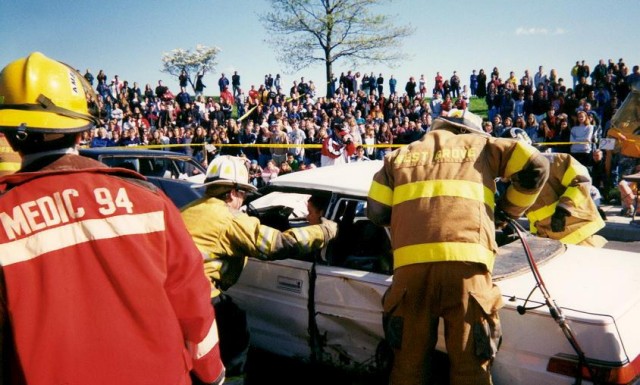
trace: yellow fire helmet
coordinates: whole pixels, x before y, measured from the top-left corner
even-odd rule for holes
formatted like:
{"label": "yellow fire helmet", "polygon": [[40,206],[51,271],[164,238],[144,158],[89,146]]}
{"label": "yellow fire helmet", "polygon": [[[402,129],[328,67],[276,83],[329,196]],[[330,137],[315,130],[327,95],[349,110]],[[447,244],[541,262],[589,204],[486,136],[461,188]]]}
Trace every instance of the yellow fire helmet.
{"label": "yellow fire helmet", "polygon": [[207,170],[206,178],[203,184],[193,185],[193,188],[216,185],[223,186],[227,186],[246,191],[255,191],[258,189],[249,183],[248,169],[243,158],[226,155],[215,158],[209,166]]}
{"label": "yellow fire helmet", "polygon": [[97,119],[89,114],[87,103],[87,94],[93,91],[81,74],[66,64],[53,60],[38,52],[34,52],[25,58],[18,59],[8,64],[0,74],[0,131],[16,130],[20,132],[61,133],[69,133],[80,132],[90,129],[99,123]]}

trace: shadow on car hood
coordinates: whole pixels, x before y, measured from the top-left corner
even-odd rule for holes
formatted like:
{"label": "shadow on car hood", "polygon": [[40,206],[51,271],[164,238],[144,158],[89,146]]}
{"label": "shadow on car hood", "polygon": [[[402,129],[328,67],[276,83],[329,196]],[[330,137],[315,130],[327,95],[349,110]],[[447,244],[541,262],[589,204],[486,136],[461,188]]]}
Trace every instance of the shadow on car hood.
{"label": "shadow on car hood", "polygon": [[[498,281],[518,275],[531,272],[528,260],[524,248],[519,240],[500,247],[497,254],[493,272],[493,280]],[[526,238],[536,263],[540,266],[550,259],[562,253],[566,250],[566,246],[558,241],[545,238],[531,236]]]}

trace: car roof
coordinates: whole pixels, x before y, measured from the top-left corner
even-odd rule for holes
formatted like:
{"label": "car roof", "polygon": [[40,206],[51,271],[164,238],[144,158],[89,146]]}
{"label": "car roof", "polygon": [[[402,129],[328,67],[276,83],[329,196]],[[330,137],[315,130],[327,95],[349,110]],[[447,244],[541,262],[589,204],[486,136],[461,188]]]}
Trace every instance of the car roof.
{"label": "car roof", "polygon": [[378,160],[369,161],[357,162],[341,165],[325,166],[298,172],[281,175],[271,181],[271,188],[298,189],[322,191],[329,191],[354,196],[367,197],[373,177],[376,172],[382,168],[383,162]]}
{"label": "car roof", "polygon": [[96,148],[84,148],[79,151],[81,155],[92,157],[105,156],[111,156],[115,157],[119,156],[136,157],[167,157],[187,160],[193,158],[189,155],[171,151],[159,150],[139,149],[116,147],[100,147]]}

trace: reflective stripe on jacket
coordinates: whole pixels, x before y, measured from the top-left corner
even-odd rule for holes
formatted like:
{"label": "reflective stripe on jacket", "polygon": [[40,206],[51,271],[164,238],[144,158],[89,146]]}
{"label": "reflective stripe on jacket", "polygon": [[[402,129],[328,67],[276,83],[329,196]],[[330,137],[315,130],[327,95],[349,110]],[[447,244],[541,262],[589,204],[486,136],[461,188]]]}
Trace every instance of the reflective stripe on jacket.
{"label": "reflective stripe on jacket", "polygon": [[[578,244],[596,233],[606,225],[600,216],[590,194],[591,178],[588,169],[569,154],[561,153],[555,153],[546,155],[550,161],[550,171],[548,180],[535,203],[530,207],[526,214],[530,224],[530,231],[540,236],[559,240],[567,244]],[[551,217],[554,213],[558,205],[570,213],[566,218],[566,226],[563,232],[553,232],[551,228]]]}
{"label": "reflective stripe on jacket", "polygon": [[12,376],[30,384],[111,384],[148,383],[173,385],[190,383],[189,372],[192,368],[201,380],[210,383],[221,378],[224,372],[220,356],[216,323],[209,298],[209,285],[203,275],[201,256],[183,225],[178,211],[169,200],[135,173],[122,169],[110,169],[95,160],[69,154],[60,157],[38,172],[18,173],[1,178],[9,187],[0,200],[0,264],[4,281],[0,288],[0,315],[10,314],[10,329],[16,349],[11,355]]}
{"label": "reflective stripe on jacket", "polygon": [[297,254],[303,255],[323,247],[325,243],[325,234],[323,230],[323,225],[317,225],[295,228],[282,232],[269,226],[261,225],[258,219],[241,212],[231,210],[225,202],[217,198],[206,196],[193,202],[182,209],[182,217],[196,245],[205,257],[205,271],[211,282],[211,294],[212,298],[217,296],[221,290],[225,290],[237,282],[248,257],[253,257],[265,260],[271,260],[288,258]]}
{"label": "reflective stripe on jacket", "polygon": [[491,272],[497,250],[494,223],[495,178],[510,178],[512,182],[505,195],[497,205],[512,217],[519,217],[535,200],[548,174],[548,162],[537,150],[530,146],[513,140],[483,137],[471,134],[457,135],[445,130],[433,130],[422,138],[385,156],[383,168],[375,175],[369,192],[367,212],[370,219],[380,225],[390,225],[394,255],[394,268],[414,263],[445,261],[463,261],[484,263]]}
{"label": "reflective stripe on jacket", "polygon": [[0,133],[0,176],[13,173],[19,170],[21,166],[21,158],[19,154],[12,149],[4,135]]}

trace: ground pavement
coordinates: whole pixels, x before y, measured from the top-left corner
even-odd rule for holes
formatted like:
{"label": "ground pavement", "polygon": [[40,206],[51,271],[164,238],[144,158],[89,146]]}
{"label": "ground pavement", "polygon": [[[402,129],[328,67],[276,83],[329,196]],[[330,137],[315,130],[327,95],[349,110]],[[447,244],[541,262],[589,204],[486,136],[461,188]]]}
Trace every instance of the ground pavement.
{"label": "ground pavement", "polygon": [[635,221],[632,225],[632,218],[630,217],[621,216],[621,206],[617,205],[602,205],[601,208],[605,212],[607,219],[605,220],[606,226],[598,234],[609,240],[621,241],[626,242],[640,241],[640,216],[635,216]]}

